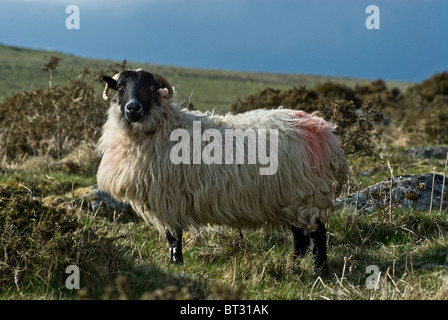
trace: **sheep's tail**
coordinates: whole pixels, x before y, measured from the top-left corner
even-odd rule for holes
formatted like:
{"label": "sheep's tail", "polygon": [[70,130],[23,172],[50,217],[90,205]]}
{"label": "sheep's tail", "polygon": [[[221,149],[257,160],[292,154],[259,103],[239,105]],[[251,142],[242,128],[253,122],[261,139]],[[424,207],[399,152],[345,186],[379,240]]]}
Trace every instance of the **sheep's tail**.
{"label": "sheep's tail", "polygon": [[349,179],[349,173],[350,171],[349,166],[339,145],[338,146],[338,150],[334,150],[330,158],[330,167],[333,174],[335,180],[340,187],[335,189],[340,191],[335,194],[340,194],[343,190],[344,186],[345,186]]}

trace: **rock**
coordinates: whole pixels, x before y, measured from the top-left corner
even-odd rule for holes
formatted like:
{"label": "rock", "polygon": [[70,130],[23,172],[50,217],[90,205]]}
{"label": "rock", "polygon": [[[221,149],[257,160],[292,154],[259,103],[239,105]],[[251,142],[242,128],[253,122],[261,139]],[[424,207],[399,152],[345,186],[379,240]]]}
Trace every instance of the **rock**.
{"label": "rock", "polygon": [[100,208],[112,213],[121,214],[132,212],[132,209],[129,203],[123,202],[119,202],[115,200],[107,193],[97,188],[94,188],[82,195],[83,200],[88,202],[90,208],[95,212],[100,209]]}
{"label": "rock", "polygon": [[[391,192],[391,180],[389,179],[366,188],[356,193],[336,199],[334,202],[336,208],[346,207],[358,211],[370,213],[381,208],[387,208],[390,204],[390,195],[392,192],[392,205],[396,207],[409,208],[426,211],[430,211],[431,197],[432,194],[432,210],[439,210],[440,208],[443,179],[443,175],[430,173],[419,175],[405,175],[394,177]],[[446,178],[445,183],[443,201],[443,209],[448,208],[448,178]],[[433,187],[433,177],[434,179],[434,190]]]}
{"label": "rock", "polygon": [[418,148],[414,148],[408,149],[403,151],[404,154],[410,156],[414,158],[438,159],[446,159],[446,158],[448,154],[448,146],[435,146],[437,147]]}

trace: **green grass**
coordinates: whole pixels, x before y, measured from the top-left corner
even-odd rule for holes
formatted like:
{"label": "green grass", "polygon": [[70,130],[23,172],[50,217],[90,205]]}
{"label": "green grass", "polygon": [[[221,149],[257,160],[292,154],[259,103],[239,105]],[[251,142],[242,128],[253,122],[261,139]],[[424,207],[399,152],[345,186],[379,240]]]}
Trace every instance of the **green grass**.
{"label": "green grass", "polygon": [[[169,266],[168,246],[164,236],[135,216],[120,216],[105,212],[93,212],[83,201],[77,190],[90,186],[93,181],[89,178],[50,172],[32,175],[17,173],[3,174],[0,180],[0,186],[16,195],[15,202],[1,201],[2,214],[8,211],[11,219],[27,219],[13,214],[19,200],[24,203],[46,223],[61,224],[64,220],[74,236],[73,242],[67,242],[66,233],[56,233],[56,238],[43,243],[35,231],[40,225],[32,219],[20,233],[39,249],[37,253],[26,246],[18,247],[23,238],[17,237],[17,257],[26,256],[28,263],[20,268],[18,281],[14,282],[14,265],[9,265],[16,255],[10,254],[8,262],[0,259],[13,272],[0,274],[1,298],[54,299],[74,299],[83,298],[102,299],[117,298],[138,299],[181,298],[202,299],[206,298],[257,299],[417,299],[448,298],[447,241],[448,213],[435,211],[431,213],[409,210],[394,210],[391,220],[386,209],[369,214],[356,215],[344,210],[334,211],[328,223],[328,235],[330,275],[322,280],[314,274],[312,257],[309,253],[302,261],[295,261],[292,248],[292,235],[287,231],[266,232],[261,230],[249,232],[243,230],[244,238],[240,238],[239,231],[225,228],[184,233],[184,266]],[[73,263],[81,265],[81,290],[69,290],[65,288],[65,266]],[[366,289],[366,267],[375,264],[381,272],[379,290]],[[44,199],[60,197],[57,205],[47,203]],[[26,202],[31,192],[35,198],[31,203]],[[45,220],[45,214],[51,214],[52,220]],[[20,277],[26,273],[31,277]],[[62,214],[53,210],[62,210]]]}

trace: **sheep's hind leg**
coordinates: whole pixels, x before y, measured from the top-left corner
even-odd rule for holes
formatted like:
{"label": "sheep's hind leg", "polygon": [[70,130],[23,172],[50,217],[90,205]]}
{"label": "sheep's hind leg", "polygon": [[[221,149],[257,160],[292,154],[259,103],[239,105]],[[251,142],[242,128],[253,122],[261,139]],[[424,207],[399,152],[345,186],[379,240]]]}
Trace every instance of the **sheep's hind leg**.
{"label": "sheep's hind leg", "polygon": [[170,249],[170,263],[173,264],[183,264],[182,245],[182,230],[177,230],[174,235],[172,234],[168,228],[166,228],[166,236],[169,243]]}
{"label": "sheep's hind leg", "polygon": [[294,245],[295,253],[298,258],[303,258],[305,255],[307,251],[308,247],[310,243],[310,237],[307,235],[305,235],[303,230],[299,228],[292,226],[291,225],[292,234],[293,232],[294,241]]}
{"label": "sheep's hind leg", "polygon": [[316,272],[322,275],[327,275],[328,273],[327,256],[327,252],[326,239],[327,241],[325,224],[318,220],[318,229],[310,234],[312,248],[312,252],[314,257],[314,264],[315,264],[314,268]]}

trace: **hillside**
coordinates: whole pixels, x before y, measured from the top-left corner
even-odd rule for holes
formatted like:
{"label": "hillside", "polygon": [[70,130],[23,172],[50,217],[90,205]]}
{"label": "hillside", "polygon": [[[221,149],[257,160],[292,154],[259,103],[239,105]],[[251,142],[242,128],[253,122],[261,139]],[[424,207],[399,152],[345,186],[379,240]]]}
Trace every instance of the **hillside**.
{"label": "hillside", "polygon": [[[172,66],[157,66],[143,63],[129,62],[126,64],[130,68],[142,68],[155,73],[159,73],[166,77],[176,89],[178,99],[186,99],[190,98],[196,108],[202,110],[209,110],[214,108],[218,111],[229,111],[231,103],[235,103],[238,99],[254,93],[267,87],[278,89],[286,89],[300,85],[312,86],[329,81],[346,85],[350,87],[357,85],[369,83],[372,79],[339,78],[314,75],[280,74],[209,70],[176,67]],[[70,76],[77,76],[85,67],[93,72],[121,64],[121,61],[99,60],[78,57],[57,52],[19,48],[0,45],[0,76],[0,102],[12,92],[48,87],[48,80],[41,67],[50,60],[51,55],[61,59],[54,74],[54,85],[64,85]],[[386,82],[389,88],[396,87],[403,91],[411,84],[403,82]],[[97,90],[101,89],[100,82]]]}
{"label": "hillside", "polygon": [[[107,103],[102,98],[103,83],[97,78],[104,72],[111,73],[122,69],[124,62],[80,58],[60,53],[0,46],[0,248],[0,299],[259,299],[263,300],[300,299],[448,299],[447,243],[448,213],[447,148],[440,146],[448,144],[448,72],[437,74],[419,84],[414,84],[305,75],[268,74],[194,69],[126,62],[125,68],[141,67],[163,75],[176,87],[178,100],[191,98],[195,108],[203,110],[215,108],[219,111],[243,112],[255,108],[283,105],[309,112],[318,111],[326,119],[338,125],[338,137],[350,164],[351,180],[344,188],[345,196],[328,220],[328,256],[330,275],[322,278],[313,272],[313,257],[311,252],[297,261],[293,253],[293,239],[289,230],[236,230],[221,228],[184,232],[184,266],[169,265],[169,249],[165,237],[135,214],[126,204],[117,205],[96,190],[96,174],[100,160],[96,148],[106,116]],[[41,69],[53,55],[61,59],[55,70],[51,89],[46,73]],[[372,266],[378,268],[371,276],[368,271]],[[372,275],[376,282],[375,289],[371,285]]]}

